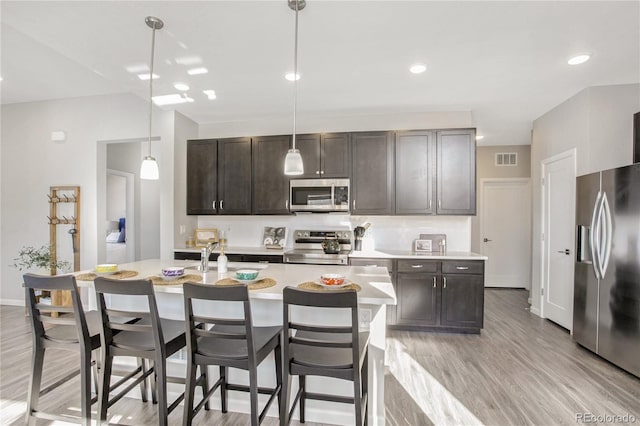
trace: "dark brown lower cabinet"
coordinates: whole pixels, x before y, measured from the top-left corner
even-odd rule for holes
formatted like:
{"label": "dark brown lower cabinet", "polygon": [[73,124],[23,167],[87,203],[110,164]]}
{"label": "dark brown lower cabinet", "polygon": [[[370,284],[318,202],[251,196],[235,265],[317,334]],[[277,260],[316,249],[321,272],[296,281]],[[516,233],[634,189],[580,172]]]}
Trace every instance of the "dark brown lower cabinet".
{"label": "dark brown lower cabinet", "polygon": [[479,333],[483,326],[484,296],[484,261],[462,261],[406,260],[402,259],[397,261],[396,292],[398,303],[396,309],[396,317],[394,322],[388,322],[389,327],[397,329],[473,333]]}

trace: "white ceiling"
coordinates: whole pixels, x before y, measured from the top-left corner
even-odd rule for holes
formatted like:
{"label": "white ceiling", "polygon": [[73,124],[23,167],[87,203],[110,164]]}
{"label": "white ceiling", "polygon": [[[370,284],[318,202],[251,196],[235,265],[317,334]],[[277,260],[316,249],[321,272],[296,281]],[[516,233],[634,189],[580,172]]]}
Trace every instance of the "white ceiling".
{"label": "white ceiling", "polygon": [[[640,3],[636,1],[532,1],[472,2],[422,1],[337,1],[309,0],[300,15],[299,91],[298,114],[374,114],[443,111],[470,111],[485,145],[529,144],[532,121],[587,86],[640,83]],[[188,95],[196,101],[172,107],[201,124],[291,116],[293,85],[282,77],[293,68],[293,14],[284,1],[43,1],[0,1],[1,38],[1,95],[3,104],[114,93],[131,92],[147,100],[149,86],[125,68],[149,63],[151,31],[144,23],[144,16],[153,15],[165,20],[165,28],[157,33],[154,95],[177,93],[172,84],[179,81],[191,85]],[[209,71],[207,75],[187,76],[188,67],[177,62],[182,58],[198,58]],[[567,66],[566,59],[580,52],[591,52],[592,60],[580,66]],[[416,76],[407,71],[413,62],[425,62],[428,71]],[[215,89],[218,98],[209,102],[202,89]]]}

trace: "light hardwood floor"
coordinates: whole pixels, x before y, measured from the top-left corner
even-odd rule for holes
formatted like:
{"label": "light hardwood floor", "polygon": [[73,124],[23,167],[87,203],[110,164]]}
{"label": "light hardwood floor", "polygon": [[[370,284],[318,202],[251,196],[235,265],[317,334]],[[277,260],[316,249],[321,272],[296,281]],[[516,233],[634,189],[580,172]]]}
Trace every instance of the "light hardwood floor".
{"label": "light hardwood floor", "polygon": [[[597,416],[630,414],[640,426],[640,380],[576,345],[565,330],[530,313],[527,309],[527,291],[491,289],[485,292],[485,327],[480,335],[467,335],[390,331],[387,340],[389,363],[385,380],[386,420],[389,425],[509,425],[532,424],[537,425],[576,424],[576,413],[589,413]],[[32,341],[23,308],[1,306],[0,313],[0,424],[20,425],[24,423],[25,404]],[[110,409],[111,423],[134,425],[157,424],[156,409],[152,404],[126,398]],[[73,415],[79,401],[77,381],[72,380],[57,393],[43,397],[43,409]],[[196,425],[247,425],[248,416],[232,413],[223,415],[216,409],[197,417]],[[69,357],[47,355],[45,375],[50,380],[62,376],[74,366]],[[170,415],[171,424],[181,424],[181,409]],[[268,418],[265,425],[277,425],[277,418]]]}

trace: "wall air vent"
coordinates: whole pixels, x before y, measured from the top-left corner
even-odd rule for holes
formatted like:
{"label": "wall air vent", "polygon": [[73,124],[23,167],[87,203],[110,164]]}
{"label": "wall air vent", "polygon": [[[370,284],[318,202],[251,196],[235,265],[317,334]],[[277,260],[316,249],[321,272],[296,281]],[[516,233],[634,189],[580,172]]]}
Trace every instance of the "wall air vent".
{"label": "wall air vent", "polygon": [[498,166],[516,166],[517,164],[517,153],[496,153],[495,156],[495,165]]}

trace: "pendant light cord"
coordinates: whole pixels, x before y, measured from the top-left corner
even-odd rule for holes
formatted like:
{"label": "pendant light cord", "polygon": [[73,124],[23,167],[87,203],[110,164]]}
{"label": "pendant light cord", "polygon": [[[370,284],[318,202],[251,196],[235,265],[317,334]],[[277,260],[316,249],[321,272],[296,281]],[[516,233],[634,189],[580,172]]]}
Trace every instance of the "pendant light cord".
{"label": "pendant light cord", "polygon": [[152,44],[150,64],[150,68],[149,81],[150,81],[149,88],[149,135],[148,141],[149,143],[149,157],[151,157],[152,118],[152,113],[153,103],[152,99],[153,89],[153,78],[154,62],[155,40],[156,26],[154,22],[152,30]]}
{"label": "pendant light cord", "polygon": [[299,0],[295,0],[295,27],[294,50],[294,91],[293,102],[294,106],[293,111],[293,137],[292,141],[293,149],[296,150],[296,124],[297,102],[297,85],[298,75],[297,71],[298,59],[298,13]]}

